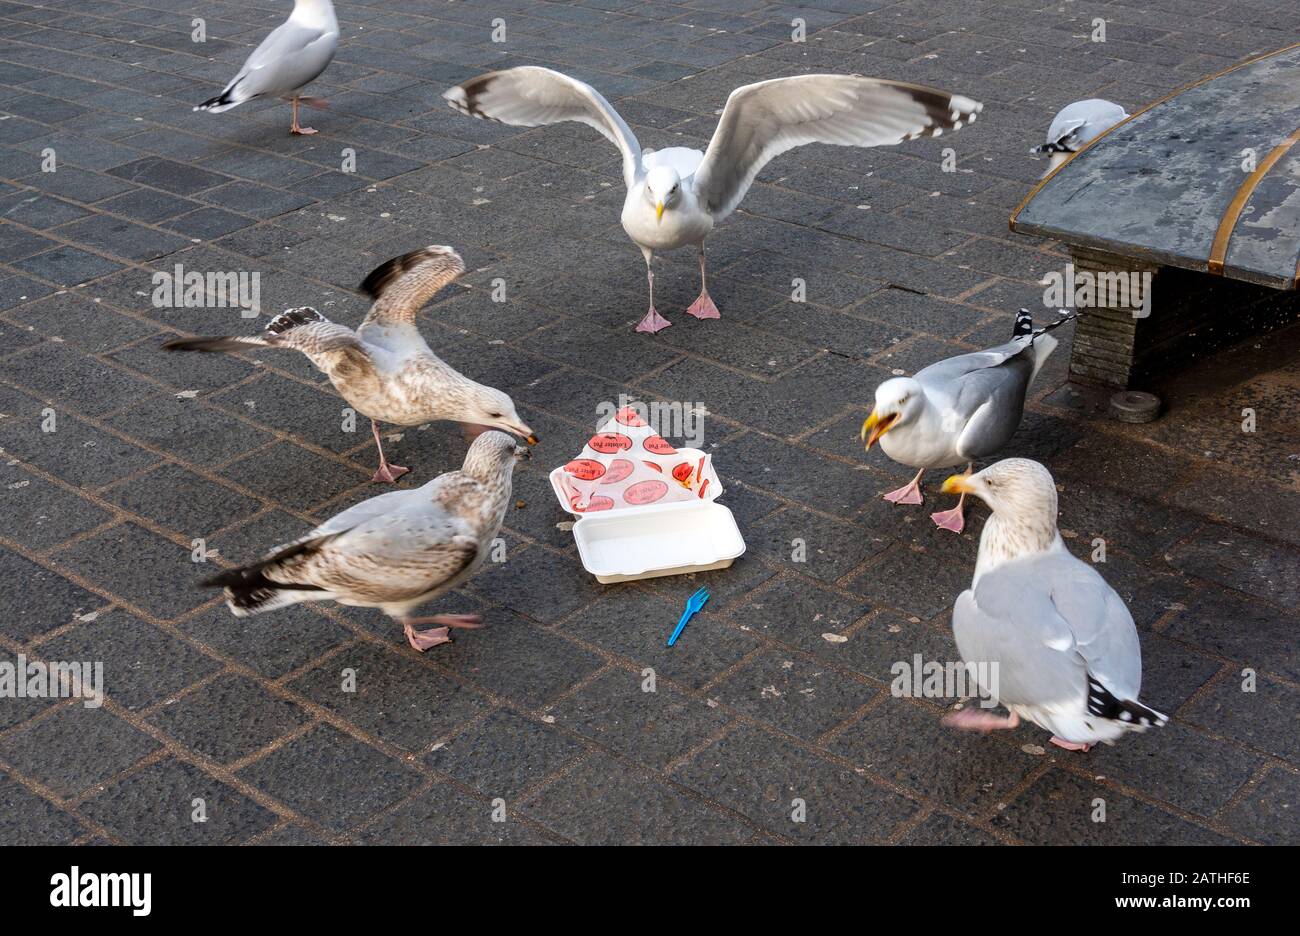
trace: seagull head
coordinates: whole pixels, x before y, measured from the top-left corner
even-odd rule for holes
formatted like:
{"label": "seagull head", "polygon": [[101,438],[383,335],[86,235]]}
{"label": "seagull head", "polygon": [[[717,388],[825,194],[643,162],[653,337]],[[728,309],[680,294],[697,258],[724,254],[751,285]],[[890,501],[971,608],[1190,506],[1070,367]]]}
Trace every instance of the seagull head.
{"label": "seagull head", "polygon": [[664,211],[674,207],[679,203],[681,196],[681,180],[677,171],[669,166],[655,166],[648,171],[645,180],[646,199],[656,212],[657,222],[661,221]]}
{"label": "seagull head", "polygon": [[867,451],[884,434],[910,421],[924,408],[925,402],[924,390],[918,381],[909,377],[899,377],[883,382],[877,389],[875,396],[875,405],[869,417],[864,421],[860,437],[865,440]]}
{"label": "seagull head", "polygon": [[460,421],[504,431],[524,439],[531,445],[537,444],[539,440],[528,425],[521,419],[510,396],[503,392],[494,388],[481,385],[477,385],[470,401],[471,416]]}
{"label": "seagull head", "polygon": [[488,482],[510,472],[518,461],[531,456],[531,450],[525,446],[520,445],[508,434],[493,429],[482,433],[474,440],[466,454],[462,468],[463,472],[481,481]]}
{"label": "seagull head", "polygon": [[998,461],[977,473],[954,475],[946,479],[942,487],[943,493],[958,493],[974,495],[984,501],[992,511],[1014,526],[1035,528],[1055,534],[1058,499],[1055,483],[1049,471],[1038,462],[1021,458],[1011,458]]}

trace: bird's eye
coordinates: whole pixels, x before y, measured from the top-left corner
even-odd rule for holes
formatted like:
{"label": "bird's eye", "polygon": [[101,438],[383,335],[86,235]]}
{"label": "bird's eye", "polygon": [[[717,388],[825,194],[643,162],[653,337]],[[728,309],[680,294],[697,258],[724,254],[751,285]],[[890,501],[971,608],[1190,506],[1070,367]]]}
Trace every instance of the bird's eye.
{"label": "bird's eye", "polygon": [[678,188],[678,184],[676,182],[671,189],[672,192],[676,192]]}
{"label": "bird's eye", "polygon": [[488,415],[490,416],[490,418],[496,419],[501,418],[502,414],[498,413],[492,413]]}

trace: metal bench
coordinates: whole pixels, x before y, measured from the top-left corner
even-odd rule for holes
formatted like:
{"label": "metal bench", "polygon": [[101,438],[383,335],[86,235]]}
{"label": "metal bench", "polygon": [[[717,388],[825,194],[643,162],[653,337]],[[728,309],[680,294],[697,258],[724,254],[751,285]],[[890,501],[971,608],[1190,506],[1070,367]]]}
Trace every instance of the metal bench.
{"label": "metal bench", "polygon": [[1110,286],[1150,284],[1144,295],[1106,288],[1078,323],[1071,363],[1072,379],[1122,388],[1225,343],[1293,320],[1300,311],[1300,96],[1300,48],[1299,44],[1240,63],[1193,83],[1140,110],[1104,133],[1039,182],[1010,217],[1011,230],[1061,240],[1070,250],[1076,284],[1108,278]]}

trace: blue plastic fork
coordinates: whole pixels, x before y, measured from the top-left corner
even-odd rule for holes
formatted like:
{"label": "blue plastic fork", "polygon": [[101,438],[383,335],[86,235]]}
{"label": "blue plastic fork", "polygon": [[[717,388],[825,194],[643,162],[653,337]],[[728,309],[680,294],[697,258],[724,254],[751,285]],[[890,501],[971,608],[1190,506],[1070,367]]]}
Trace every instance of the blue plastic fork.
{"label": "blue plastic fork", "polygon": [[668,648],[674,646],[689,620],[699,611],[710,598],[710,594],[706,588],[702,587],[687,599],[684,611],[667,643]]}

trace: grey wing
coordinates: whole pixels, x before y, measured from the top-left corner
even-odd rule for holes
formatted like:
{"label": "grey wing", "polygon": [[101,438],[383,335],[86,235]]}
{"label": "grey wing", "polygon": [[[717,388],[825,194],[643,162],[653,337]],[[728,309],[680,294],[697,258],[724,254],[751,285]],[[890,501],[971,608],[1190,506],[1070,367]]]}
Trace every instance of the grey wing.
{"label": "grey wing", "polygon": [[851,75],[806,75],[762,81],[732,91],[694,181],[695,193],[705,208],[719,220],[734,211],[761,168],[775,156],[798,146],[814,142],[858,146],[892,145],[926,135],[934,136],[973,121],[983,105],[969,98],[922,86]]}
{"label": "grey wing", "polygon": [[957,438],[956,449],[966,459],[973,460],[993,453],[1011,440],[1022,419],[1026,394],[1033,372],[1033,363],[1022,354],[994,366],[970,372],[959,379],[954,411],[965,420],[965,427]]}
{"label": "grey wing", "polygon": [[602,95],[589,85],[556,71],[536,66],[521,66],[480,76],[447,90],[443,96],[453,108],[467,115],[513,125],[533,127],[574,120],[594,128],[621,149],[624,183],[630,188],[642,172],[640,144],[634,134],[620,115]]}
{"label": "grey wing", "polygon": [[444,287],[453,281],[465,271],[464,261],[450,246],[432,245],[389,260],[372,271],[361,284],[359,289],[372,299],[372,306],[357,333],[362,334],[368,326],[403,323],[412,324],[418,310]]}
{"label": "grey wing", "polygon": [[291,20],[274,29],[248,58],[238,74],[222,94],[238,102],[265,95],[275,95],[297,90],[321,74],[332,59],[337,47],[338,31],[304,26]]}

